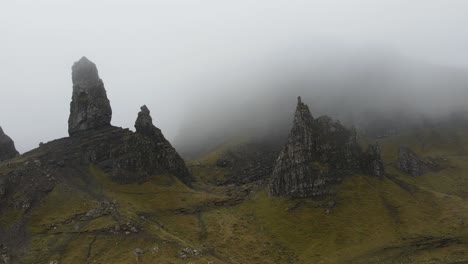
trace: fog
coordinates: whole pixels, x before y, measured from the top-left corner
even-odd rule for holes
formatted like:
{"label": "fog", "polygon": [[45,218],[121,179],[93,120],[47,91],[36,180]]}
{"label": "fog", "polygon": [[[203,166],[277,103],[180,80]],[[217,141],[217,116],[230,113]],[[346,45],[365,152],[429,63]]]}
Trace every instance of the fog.
{"label": "fog", "polygon": [[180,151],[203,150],[236,136],[252,135],[261,138],[273,135],[281,137],[288,130],[298,94],[311,106],[313,115],[328,114],[350,125],[359,126],[363,121],[377,114],[404,118],[439,117],[466,110],[468,83],[468,15],[468,1],[435,0],[277,1],[271,0],[239,1],[166,1],[17,0],[0,2],[0,125],[9,136],[13,138],[19,151],[23,152],[37,147],[39,143],[67,136],[67,122],[72,90],[70,65],[84,55],[97,64],[100,76],[103,80],[113,109],[113,125],[132,128],[140,105],[146,104],[151,111],[154,123]]}

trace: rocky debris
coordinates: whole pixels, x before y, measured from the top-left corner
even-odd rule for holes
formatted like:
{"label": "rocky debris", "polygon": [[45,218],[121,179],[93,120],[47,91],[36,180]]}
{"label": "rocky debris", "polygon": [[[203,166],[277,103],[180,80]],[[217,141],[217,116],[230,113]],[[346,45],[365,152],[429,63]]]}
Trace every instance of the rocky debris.
{"label": "rocky debris", "polygon": [[7,248],[4,244],[0,244],[0,260],[2,261],[1,263],[5,264],[9,264],[11,263],[11,259],[10,255],[8,251],[8,246]]}
{"label": "rocky debris", "polygon": [[202,254],[202,250],[198,249],[193,249],[189,247],[185,247],[187,248],[183,248],[178,252],[178,256],[183,259],[185,259],[189,256],[191,255],[194,256],[201,256]]}
{"label": "rocky debris", "polygon": [[426,170],[426,166],[425,162],[418,157],[410,148],[401,145],[398,151],[398,158],[396,166],[400,170],[413,176],[418,176],[424,174],[425,170]]}
{"label": "rocky debris", "polygon": [[15,147],[13,140],[8,136],[3,131],[2,127],[0,127],[0,162],[9,159],[13,158],[19,154]]}
{"label": "rocky debris", "polygon": [[324,116],[314,119],[307,105],[303,103],[299,96],[292,129],[289,134],[287,143],[279,154],[275,164],[269,188],[271,196],[301,197],[322,196],[331,193],[334,184],[341,181],[343,177],[352,173],[360,169],[360,162],[362,151],[357,143],[355,131],[347,129],[338,122],[334,122],[331,118]]}
{"label": "rocky debris", "polygon": [[68,122],[68,130],[70,136],[82,131],[110,126],[112,115],[112,111],[103,82],[99,77],[96,65],[85,57],[82,57],[79,61],[75,62],[72,68],[72,73],[73,91],[72,100],[70,106],[70,114]]}
{"label": "rocky debris", "polygon": [[83,221],[87,221],[101,217],[107,215],[111,215],[115,216],[117,213],[117,206],[114,202],[104,201],[105,202],[101,202],[100,207],[95,209],[93,209],[87,212],[82,215],[78,216],[78,220]]}
{"label": "rocky debris", "polygon": [[48,263],[50,264],[59,264],[61,263],[57,260],[53,260]]}
{"label": "rocky debris", "polygon": [[380,177],[385,175],[385,170],[383,162],[381,158],[381,150],[380,145],[376,144],[374,145],[369,145],[366,152],[365,151],[362,155],[361,167],[364,172],[370,175],[376,176]]}
{"label": "rocky debris", "polygon": [[144,254],[144,250],[143,250],[140,248],[136,248],[134,251],[134,253],[137,258],[143,255]]}

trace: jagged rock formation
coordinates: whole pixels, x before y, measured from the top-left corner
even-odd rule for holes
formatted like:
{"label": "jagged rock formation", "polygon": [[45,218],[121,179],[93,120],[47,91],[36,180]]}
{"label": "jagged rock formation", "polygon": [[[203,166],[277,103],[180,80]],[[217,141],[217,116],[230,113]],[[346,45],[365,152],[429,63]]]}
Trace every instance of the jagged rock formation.
{"label": "jagged rock formation", "polygon": [[19,154],[15,147],[13,140],[8,136],[4,133],[3,129],[0,126],[0,161],[6,160],[14,157],[18,155]]}
{"label": "jagged rock formation", "polygon": [[338,122],[334,122],[330,118],[325,116],[315,119],[313,118],[307,105],[303,103],[299,96],[293,126],[290,132],[287,143],[279,155],[274,168],[271,182],[269,188],[271,195],[276,196],[301,197],[318,196],[329,194],[332,190],[333,183],[339,182],[343,176],[360,169],[361,151],[356,139],[356,132],[352,130],[347,129]]}
{"label": "jagged rock formation", "polygon": [[[148,174],[153,173],[163,174],[164,173],[169,173],[175,175],[183,182],[189,186],[193,180],[193,179],[186,166],[184,161],[173,147],[165,138],[160,129],[153,125],[149,110],[146,105],[142,106],[135,123],[136,132],[133,137],[128,148],[133,155],[133,157],[129,159],[115,157],[120,168],[123,168],[138,171],[147,171]],[[143,170],[140,168],[146,168]]]}
{"label": "jagged rock formation", "polygon": [[[99,78],[95,64],[84,57],[73,65],[73,97],[70,110],[69,127],[70,137],[62,138],[40,145],[39,147],[0,165],[0,215],[13,208],[19,214],[12,227],[0,225],[0,257],[7,256],[18,257],[16,253],[2,248],[3,244],[16,249],[23,247],[28,241],[25,234],[28,232],[26,227],[32,211],[39,207],[46,197],[59,186],[67,185],[91,194],[96,199],[107,204],[105,195],[101,191],[95,192],[96,188],[101,188],[100,177],[108,177],[115,182],[124,184],[146,181],[149,177],[161,175],[173,176],[190,187],[193,177],[182,159],[157,127],[153,125],[149,110],[146,106],[142,107],[135,124],[136,132],[110,125],[111,117],[110,105],[102,82]],[[13,157],[18,154],[14,148],[13,141],[0,130],[0,157]],[[104,207],[77,217],[82,220],[113,213],[114,204],[109,204]]]}
{"label": "jagged rock formation", "polygon": [[377,176],[384,176],[385,172],[384,164],[383,163],[381,159],[381,150],[380,145],[377,144],[373,145],[369,145],[367,151],[362,154],[362,156],[361,169],[366,173],[370,175]]}
{"label": "jagged rock formation", "polygon": [[[112,111],[102,81],[99,77],[96,65],[84,57],[72,66],[73,95],[70,108],[69,129],[70,135],[81,140],[75,143],[82,145],[77,152],[81,155],[72,159],[79,159],[83,162],[90,162],[94,164],[99,164],[104,168],[109,171],[114,180],[121,182],[130,182],[141,181],[152,175],[163,174],[173,174],[186,184],[190,185],[192,178],[183,160],[165,138],[159,129],[153,125],[149,110],[146,106],[142,106],[135,125],[136,133],[110,126]],[[94,138],[100,138],[100,141],[95,141]]]}
{"label": "jagged rock formation", "polygon": [[96,65],[85,57],[82,57],[79,61],[75,62],[72,68],[72,74],[73,90],[72,101],[70,105],[70,114],[68,122],[68,130],[70,136],[82,131],[110,126],[112,115],[112,111],[103,82],[99,77]]}
{"label": "jagged rock formation", "polygon": [[424,161],[417,156],[410,148],[404,146],[400,146],[398,152],[398,159],[396,165],[398,169],[413,176],[418,176],[423,174],[427,167],[425,161]]}
{"label": "jagged rock formation", "polygon": [[413,176],[418,176],[423,174],[425,165],[424,163],[411,149],[407,147],[402,146],[399,148],[398,155],[397,166],[400,170]]}

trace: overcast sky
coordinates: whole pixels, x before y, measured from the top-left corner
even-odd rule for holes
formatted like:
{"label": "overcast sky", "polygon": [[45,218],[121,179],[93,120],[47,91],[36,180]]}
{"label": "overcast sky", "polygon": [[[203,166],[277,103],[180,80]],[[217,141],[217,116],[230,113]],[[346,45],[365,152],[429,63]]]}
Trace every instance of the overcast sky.
{"label": "overcast sky", "polygon": [[14,140],[20,153],[35,148],[39,143],[66,136],[70,100],[72,91],[71,70],[72,63],[84,55],[96,63],[113,108],[113,125],[132,128],[140,106],[145,103],[152,112],[154,122],[170,140],[176,138],[188,113],[198,111],[190,108],[196,100],[218,94],[233,95],[246,92],[253,86],[233,87],[227,83],[236,83],[238,78],[243,78],[242,83],[248,82],[249,73],[270,63],[275,54],[286,56],[292,49],[297,53],[307,52],[307,45],[314,46],[315,51],[326,52],[334,45],[362,50],[382,50],[432,64],[468,69],[468,1],[460,0],[352,0],[295,1],[255,0],[152,1],[86,0],[2,0],[0,7],[0,125]]}

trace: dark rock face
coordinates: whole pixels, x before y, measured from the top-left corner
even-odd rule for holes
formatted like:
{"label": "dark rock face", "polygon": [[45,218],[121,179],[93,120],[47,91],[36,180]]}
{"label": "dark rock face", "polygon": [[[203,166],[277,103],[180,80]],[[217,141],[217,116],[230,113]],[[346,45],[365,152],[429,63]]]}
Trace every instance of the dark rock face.
{"label": "dark rock face", "polygon": [[[181,181],[190,186],[193,179],[184,161],[172,146],[169,141],[166,140],[160,129],[153,125],[149,109],[144,105],[139,113],[135,124],[136,132],[133,138],[130,142],[132,144],[127,148],[132,151],[134,157],[129,159],[116,159],[120,167],[123,168],[139,171],[148,171],[173,174],[178,177]],[[140,168],[146,168],[143,170]]]}
{"label": "dark rock face", "polygon": [[1,127],[0,128],[0,161],[6,160],[14,157],[18,155],[19,154],[15,147],[13,140],[8,136],[5,134]]}
{"label": "dark rock face", "polygon": [[301,102],[301,98],[299,96],[293,126],[288,137],[288,141],[278,156],[273,172],[269,189],[272,196],[300,197],[321,196],[330,193],[334,184],[341,181],[342,177],[360,169],[360,160],[361,150],[356,140],[356,135],[355,131],[349,130],[344,127],[338,122],[334,122],[330,118],[325,116],[315,119],[313,118],[307,105]]}
{"label": "dark rock face", "polygon": [[141,134],[155,139],[161,141],[166,141],[160,129],[154,126],[152,121],[152,117],[150,115],[150,111],[145,104],[139,109],[141,110],[138,114],[138,116],[134,126],[135,126],[136,132]]}
{"label": "dark rock face", "polygon": [[398,158],[397,163],[396,165],[398,169],[413,176],[418,176],[424,174],[424,173],[426,169],[426,165],[425,161],[421,160],[411,149],[407,147],[401,146],[399,149],[398,154]]}
{"label": "dark rock face", "polygon": [[103,82],[99,77],[96,65],[85,57],[82,57],[79,61],[75,62],[72,68],[72,74],[73,90],[72,101],[70,105],[70,114],[68,122],[68,126],[69,135],[73,135],[79,132],[94,129],[110,126],[112,115],[112,111]]}
{"label": "dark rock face", "polygon": [[367,151],[362,154],[361,169],[367,174],[380,177],[380,176],[384,176],[385,172],[384,164],[383,163],[381,159],[381,151],[380,147],[377,143],[376,145],[369,145]]}

